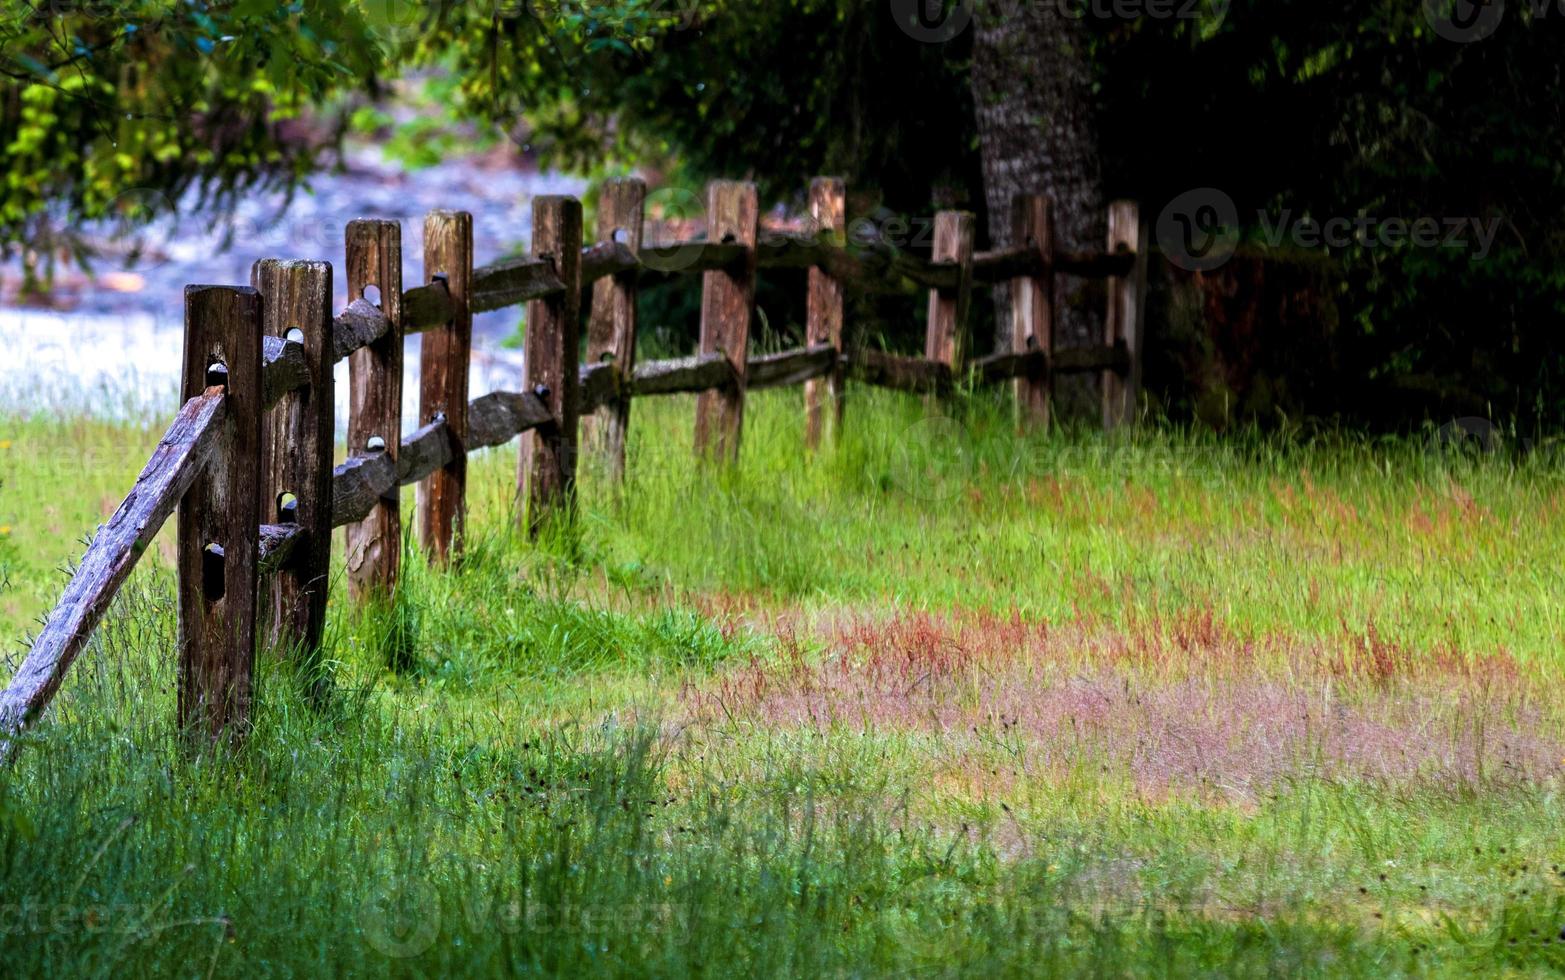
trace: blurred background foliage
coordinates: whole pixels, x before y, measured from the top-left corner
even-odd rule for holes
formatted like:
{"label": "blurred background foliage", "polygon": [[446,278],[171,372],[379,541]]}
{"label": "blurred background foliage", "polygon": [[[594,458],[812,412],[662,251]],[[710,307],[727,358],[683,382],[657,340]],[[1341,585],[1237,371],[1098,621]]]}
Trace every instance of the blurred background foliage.
{"label": "blurred background foliage", "polygon": [[[5,165],[0,244],[29,251],[31,269],[72,253],[66,229],[85,219],[144,220],[195,189],[208,206],[261,185],[299,186],[353,132],[370,134],[415,167],[470,149],[505,148],[539,165],[598,176],[636,169],[694,193],[714,175],[758,180],[764,200],[797,210],[810,176],[831,172],[849,179],[851,218],[923,217],[942,207],[986,209],[973,98],[971,29],[940,45],[911,39],[879,0],[311,0],[217,3],[188,0],[5,0],[0,22],[0,148]],[[1155,409],[1224,426],[1240,420],[1282,425],[1305,416],[1394,426],[1450,414],[1489,415],[1531,430],[1565,421],[1565,345],[1554,339],[1565,308],[1560,222],[1565,186],[1560,74],[1565,12],[1515,3],[1492,38],[1459,44],[1434,35],[1422,4],[1398,0],[1236,0],[1216,17],[1083,17],[1106,197],[1136,197],[1151,221],[1166,202],[1192,187],[1218,187],[1238,204],[1244,238],[1237,257],[1217,272],[1194,274],[1154,263],[1149,379]],[[1500,221],[1493,252],[1356,243],[1339,249],[1271,245],[1262,239],[1259,215],[1305,217],[1457,217]],[[867,300],[853,313],[859,342],[916,347],[918,314]],[[648,317],[671,349],[687,340],[673,324],[692,324],[690,291],[657,290]],[[760,301],[775,343],[789,343],[798,291],[786,283],[765,288]],[[392,115],[381,101],[393,78],[418,111]]]}

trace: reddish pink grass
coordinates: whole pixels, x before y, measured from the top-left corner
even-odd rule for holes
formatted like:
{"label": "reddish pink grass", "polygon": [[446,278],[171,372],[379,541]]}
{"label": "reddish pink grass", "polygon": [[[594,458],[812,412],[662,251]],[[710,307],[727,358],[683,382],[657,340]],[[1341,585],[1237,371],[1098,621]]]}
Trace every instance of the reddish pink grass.
{"label": "reddish pink grass", "polygon": [[920,733],[938,736],[942,779],[973,786],[991,785],[1004,765],[1015,775],[1062,779],[1080,771],[1126,779],[1143,794],[1204,793],[1245,801],[1300,776],[1460,786],[1554,779],[1565,761],[1556,718],[1507,653],[1473,657],[1446,650],[1413,652],[1382,637],[1372,624],[1328,650],[1275,637],[1243,638],[1208,613],[1152,617],[1126,630],[1085,623],[1057,626],[1009,617],[941,617],[916,612],[885,620],[855,615],[816,626],[825,655],[807,655],[786,619],[774,623],[785,655],[727,672],[691,694],[690,704],[700,720],[744,718],[767,727]]}

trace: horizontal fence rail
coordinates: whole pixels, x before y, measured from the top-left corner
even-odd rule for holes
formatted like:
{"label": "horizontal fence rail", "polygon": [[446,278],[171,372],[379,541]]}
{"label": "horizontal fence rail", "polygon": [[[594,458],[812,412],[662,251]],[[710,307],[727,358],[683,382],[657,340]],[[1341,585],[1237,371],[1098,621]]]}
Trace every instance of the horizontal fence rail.
{"label": "horizontal fence rail", "polygon": [[[735,459],[748,391],[804,385],[807,445],[841,431],[844,380],[939,398],[962,386],[1014,383],[1019,422],[1047,425],[1053,378],[1066,373],[1102,374],[1105,425],[1131,422],[1138,393],[1146,267],[1145,233],[1134,203],[1113,203],[1105,251],[1068,253],[1054,248],[1048,199],[1023,195],[1013,205],[1013,245],[975,253],[973,216],[949,211],[936,216],[933,254],[927,259],[882,242],[849,242],[843,181],[820,177],[810,187],[810,231],[784,234],[761,229],[753,184],[715,182],[708,199],[708,239],[644,243],[645,186],[636,178],[610,181],[602,193],[596,242],[584,243],[580,205],[565,197],[535,201],[533,254],[474,267],[468,214],[432,211],[425,224],[424,282],[403,289],[399,224],[358,220],[348,225],[345,266],[350,300],[341,313],[329,314],[333,269],[327,262],[257,262],[251,287],[190,287],[186,296],[185,402],[123,504],[96,535],[20,668],[0,697],[0,759],[13,756],[21,732],[41,716],[142,554],[177,508],[180,515],[179,721],[184,728],[213,737],[245,734],[257,640],[306,659],[314,657],[324,626],[332,529],[348,527],[347,580],[356,599],[388,595],[397,585],[401,486],[418,486],[418,537],[433,561],[460,552],[468,455],[522,439],[518,492],[532,530],[572,508],[579,421],[584,445],[614,479],[624,473],[625,433],[636,398],[683,393],[697,394],[697,452]],[[703,277],[701,350],[687,357],[636,363],[636,298],[639,283],[697,273]],[[849,292],[927,292],[930,313],[923,357],[844,345],[844,297]],[[521,389],[466,398],[472,314],[528,304],[527,368]],[[747,351],[756,275],[778,269],[808,272],[806,346],[752,356]],[[1056,350],[1052,339],[1057,275],[1108,279],[1105,341],[1098,346]],[[968,358],[968,313],[973,286],[1010,286],[1010,349]],[[424,333],[419,429],[400,432],[403,338]],[[333,466],[333,363],[347,359],[351,375],[348,458]]]}

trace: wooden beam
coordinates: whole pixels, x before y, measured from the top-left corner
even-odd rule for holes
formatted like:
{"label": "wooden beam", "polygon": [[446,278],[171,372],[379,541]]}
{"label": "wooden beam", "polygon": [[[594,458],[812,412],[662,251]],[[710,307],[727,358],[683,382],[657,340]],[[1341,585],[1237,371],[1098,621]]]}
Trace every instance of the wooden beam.
{"label": "wooden beam", "polygon": [[[637,251],[629,246],[629,234],[627,230],[624,242],[607,237],[582,251],[582,283],[584,288],[605,278],[626,275],[634,278],[642,268]],[[600,200],[599,227],[602,236],[604,202]],[[620,180],[611,180],[600,192],[600,196]],[[645,187],[642,183],[643,198],[645,194]]]}
{"label": "wooden beam", "polygon": [[715,180],[708,188],[708,236],[714,241],[746,248],[746,256],[728,268],[704,272],[700,345],[700,353],[723,353],[734,371],[733,384],[703,392],[698,396],[695,441],[697,455],[737,463],[742,430],[748,339],[754,300],[756,253],[759,225],[758,193],[754,183]]}
{"label": "wooden beam", "polygon": [[617,403],[622,398],[628,400],[630,391],[629,384],[620,379],[615,365],[608,361],[595,364],[582,364],[579,368],[579,399],[583,422],[583,438],[586,438],[586,418],[589,414]]}
{"label": "wooden beam", "polygon": [[[303,347],[299,344],[287,342],[283,337],[268,335],[262,339],[262,373],[263,409],[269,409],[281,402],[287,395],[309,385],[311,378],[310,368]],[[252,284],[254,284],[254,271],[252,271]]]}
{"label": "wooden beam", "polygon": [[59,600],[0,699],[0,762],[12,758],[18,744],[15,736],[38,719],[60,687],[64,677],[106,613],[118,591],[188,489],[207,466],[220,442],[227,416],[224,389],[213,388],[185,402],[135,482],[134,488],[106,523],[98,529]]}
{"label": "wooden beam", "polygon": [[[1037,248],[1024,244],[983,252],[977,252],[974,257],[973,274],[975,283],[995,284],[1006,283],[1013,279],[1040,275],[1046,265],[1045,258]],[[1013,224],[1017,202],[1037,195],[1019,195],[1013,199]]]}
{"label": "wooden beam", "polygon": [[422,427],[403,439],[395,470],[395,485],[404,486],[416,484],[450,466],[452,462],[465,457],[447,420],[440,418]]}
{"label": "wooden beam", "polygon": [[733,383],[735,377],[732,365],[727,356],[721,353],[714,352],[688,357],[637,364],[630,387],[634,396],[697,392],[712,388],[724,387]]}
{"label": "wooden beam", "polygon": [[1123,345],[1130,359],[1125,371],[1106,369],[1102,375],[1103,416],[1105,429],[1113,429],[1135,422],[1141,379],[1143,301],[1147,272],[1143,230],[1137,203],[1122,200],[1110,203],[1108,219],[1108,249],[1110,253],[1133,252],[1135,264],[1128,274],[1109,278],[1107,292],[1107,314],[1105,318],[1105,343],[1111,347]]}
{"label": "wooden beam", "polygon": [[808,384],[817,379],[833,375],[841,369],[841,357],[834,345],[828,343],[751,358],[747,362],[747,389],[754,390]]}
{"label": "wooden beam", "polygon": [[[845,376],[840,366],[843,338],[845,298],[844,283],[819,263],[811,265],[807,272],[806,341],[811,346],[826,345],[835,352],[824,376],[808,381],[805,386],[806,424],[806,446],[817,448],[825,434],[834,440],[840,431],[843,416]],[[811,227],[826,246],[840,248],[846,244],[846,204],[844,179],[821,177],[812,181],[809,193]]]}
{"label": "wooden beam", "polygon": [[262,525],[259,530],[258,571],[263,578],[276,575],[288,566],[297,550],[309,537],[298,524]]}
{"label": "wooden beam", "polygon": [[334,526],[354,526],[370,516],[383,498],[398,486],[396,461],[386,452],[377,452],[372,454],[353,456],[333,469],[332,508]]}
{"label": "wooden beam", "polygon": [[855,379],[871,385],[905,391],[927,393],[943,393],[950,390],[952,383],[951,367],[943,363],[920,358],[905,357],[867,349],[853,352],[846,357],[846,364],[849,375]]}
{"label": "wooden beam", "polygon": [[[757,248],[757,266],[761,269],[791,269],[803,271],[828,265],[831,256],[837,252],[845,253],[845,242],[834,227],[829,226],[805,235],[769,232],[763,228]],[[811,215],[809,220],[812,227],[818,222],[813,213],[814,195],[818,182],[837,178],[816,178],[811,185]],[[845,254],[835,263],[844,268],[851,259]]]}
{"label": "wooden beam", "polygon": [[663,274],[677,274],[728,270],[745,263],[751,250],[737,243],[723,241],[719,239],[682,241],[661,245],[644,245],[637,255],[644,269]]}
{"label": "wooden beam", "polygon": [[[587,367],[607,364],[614,377],[629,378],[634,370],[637,321],[637,293],[634,266],[620,274],[601,278],[594,282],[587,340]],[[633,262],[643,240],[646,184],[638,178],[610,180],[600,188],[598,212],[598,238],[625,250]],[[582,440],[590,453],[601,461],[608,479],[616,482],[623,477],[631,400],[624,385],[614,384],[613,397],[590,410],[584,407]]]}
{"label": "wooden beam", "polygon": [[405,291],[402,297],[403,333],[407,334],[446,326],[457,314],[456,303],[445,280],[437,279]]}
{"label": "wooden beam", "polygon": [[565,287],[553,265],[533,257],[507,259],[474,270],[469,298],[470,311],[476,313],[500,309],[553,296],[564,291]]}
{"label": "wooden beam", "polygon": [[1025,355],[1037,352],[1042,359],[1027,359],[1028,373],[1017,375],[1013,391],[1018,421],[1023,427],[1043,429],[1049,425],[1052,386],[1048,371],[1049,359],[1054,350],[1053,272],[1051,262],[1054,255],[1050,199],[1042,195],[1018,195],[1012,199],[1012,238],[1031,258],[1031,266],[1010,281],[1011,346],[1014,354]]}
{"label": "wooden beam", "polygon": [[974,254],[974,281],[981,283],[1002,283],[1018,277],[1041,275],[1046,265],[1051,265],[1055,272],[1085,278],[1103,278],[1128,274],[1135,266],[1135,257],[1129,253],[1088,251],[1054,251],[1052,262],[1046,263],[1037,251],[1024,245],[1015,245],[1000,249]]}
{"label": "wooden beam", "polygon": [[1122,341],[1110,346],[1101,346],[1082,348],[1070,348],[1056,351],[1051,361],[1050,369],[1054,374],[1069,373],[1086,373],[1108,371],[1122,374],[1130,368],[1130,356],[1126,344]]}
{"label": "wooden beam", "polygon": [[1127,274],[1132,271],[1137,260],[1135,255],[1123,252],[1064,252],[1056,251],[1053,265],[1055,273],[1071,275],[1081,278],[1105,278]]}
{"label": "wooden beam", "polygon": [[534,393],[494,392],[471,402],[468,411],[468,434],[466,447],[469,453],[479,449],[502,445],[524,432],[552,425],[555,419],[550,406]]}
{"label": "wooden beam", "polygon": [[264,259],[252,269],[252,284],[261,294],[266,342],[296,340],[286,345],[298,351],[306,372],[306,384],[289,394],[274,410],[267,412],[264,420],[260,486],[262,519],[271,524],[295,526],[306,533],[303,545],[294,547],[291,563],[281,566],[265,586],[262,600],[263,638],[276,650],[298,654],[306,671],[319,683],[318,654],[324,631],[330,575],[332,461],[335,446],[332,297],[332,269],[329,263]]}
{"label": "wooden beam", "polygon": [[533,216],[533,251],[536,258],[550,264],[557,279],[565,285],[563,291],[528,303],[526,318],[526,387],[549,407],[553,425],[524,433],[519,460],[518,489],[522,504],[518,516],[531,535],[537,535],[551,518],[568,516],[573,505],[579,414],[578,384],[582,210],[579,202],[569,197],[547,196],[535,198]]}
{"label": "wooden beam", "polygon": [[[377,289],[388,328],[379,339],[350,355],[350,411],[348,423],[348,453],[384,452],[394,466],[400,442],[403,371],[403,345],[401,325],[402,282],[400,224],[394,221],[356,220],[348,224],[346,239],[346,266],[349,297],[358,301],[372,285]],[[400,563],[401,531],[399,495],[393,490],[378,501],[363,520],[347,528],[347,565],[349,592],[356,601],[389,597],[396,588]]]}
{"label": "wooden beam", "polygon": [[243,736],[249,720],[256,639],[260,510],[257,483],[262,457],[262,299],[256,290],[242,287],[186,286],[186,319],[181,396],[188,402],[216,384],[224,387],[226,418],[212,456],[185,494],[178,511],[177,582],[179,600],[177,721],[181,730],[211,739]]}
{"label": "wooden beam", "polygon": [[960,271],[957,283],[953,287],[934,289],[930,291],[925,355],[927,359],[947,365],[954,374],[961,370],[968,348],[967,324],[971,298],[972,267],[975,221],[971,213],[946,211],[936,215],[933,256],[937,262],[954,263]]}
{"label": "wooden beam", "polygon": [[369,346],[384,337],[390,329],[390,321],[380,307],[358,296],[350,296],[350,301],[346,309],[333,320],[333,361],[341,361],[356,351]]}
{"label": "wooden beam", "polygon": [[424,274],[429,283],[440,283],[450,300],[448,321],[427,331],[422,339],[419,420],[426,426],[443,420],[445,431],[454,449],[445,465],[419,484],[417,492],[418,530],[424,550],[435,564],[444,564],[461,551],[467,478],[467,459],[463,448],[467,431],[469,372],[472,343],[472,316],[468,307],[473,261],[472,218],[470,213],[436,210],[426,216],[424,236]]}
{"label": "wooden beam", "polygon": [[969,374],[976,383],[987,384],[1017,379],[1025,383],[1029,379],[1048,375],[1050,358],[1041,350],[1020,352],[1001,352],[969,363]]}

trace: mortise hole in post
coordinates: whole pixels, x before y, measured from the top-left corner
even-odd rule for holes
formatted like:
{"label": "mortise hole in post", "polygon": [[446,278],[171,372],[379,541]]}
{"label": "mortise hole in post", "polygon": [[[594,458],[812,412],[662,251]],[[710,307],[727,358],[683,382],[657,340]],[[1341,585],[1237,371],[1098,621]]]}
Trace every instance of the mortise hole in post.
{"label": "mortise hole in post", "polygon": [[723,235],[721,240],[721,244],[733,244],[737,242],[737,237],[734,233],[730,232]]}
{"label": "mortise hole in post", "polygon": [[302,346],[305,340],[304,332],[298,327],[291,327],[285,334],[285,340],[290,343],[298,344]]}
{"label": "mortise hole in post", "polygon": [[217,602],[224,598],[225,590],[225,556],[223,548],[215,543],[210,543],[204,548],[202,556],[202,586],[204,598],[209,602]]}
{"label": "mortise hole in post", "polygon": [[279,524],[298,524],[298,498],[292,492],[284,491],[279,493],[276,501],[278,520]]}
{"label": "mortise hole in post", "polygon": [[623,228],[614,228],[611,236],[611,240],[616,243],[623,244],[628,244],[630,238],[630,234],[628,230]]}
{"label": "mortise hole in post", "polygon": [[213,360],[206,369],[205,382],[206,387],[226,387],[228,383],[228,371],[226,365],[220,360]]}
{"label": "mortise hole in post", "polygon": [[376,284],[367,284],[361,291],[361,297],[368,302],[377,307],[381,306],[381,296],[379,288]]}
{"label": "mortise hole in post", "polygon": [[366,443],[366,451],[371,452],[381,452],[386,450],[386,443],[383,437],[376,435],[369,438]]}

